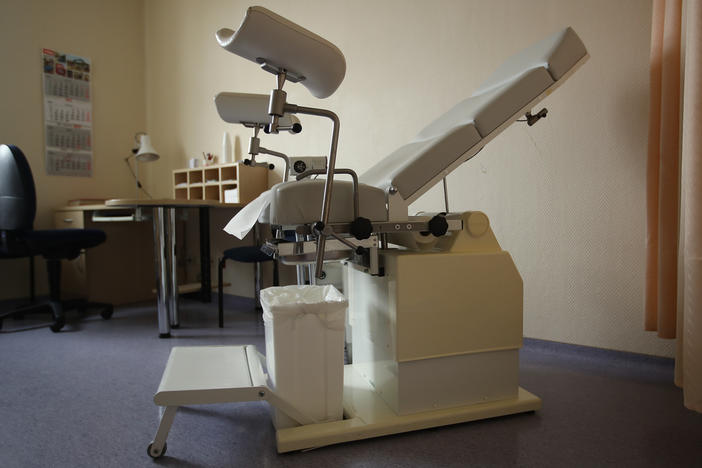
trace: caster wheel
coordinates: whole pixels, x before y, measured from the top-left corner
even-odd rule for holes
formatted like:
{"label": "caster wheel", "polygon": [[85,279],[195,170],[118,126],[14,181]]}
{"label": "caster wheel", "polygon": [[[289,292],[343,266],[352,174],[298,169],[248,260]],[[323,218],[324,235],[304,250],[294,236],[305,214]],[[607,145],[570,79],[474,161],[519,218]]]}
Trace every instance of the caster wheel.
{"label": "caster wheel", "polygon": [[51,331],[55,333],[57,333],[64,327],[65,323],[65,319],[61,317],[61,318],[56,319],[56,320],[50,327]]}
{"label": "caster wheel", "polygon": [[152,441],[147,448],[147,452],[150,457],[154,459],[160,458],[162,456],[166,453],[167,447],[167,443],[164,443],[164,445],[161,451],[159,452],[154,448],[153,447],[153,443]]}
{"label": "caster wheel", "polygon": [[112,317],[114,309],[113,310],[113,306],[109,306],[102,310],[100,314],[101,316],[104,320],[108,320]]}

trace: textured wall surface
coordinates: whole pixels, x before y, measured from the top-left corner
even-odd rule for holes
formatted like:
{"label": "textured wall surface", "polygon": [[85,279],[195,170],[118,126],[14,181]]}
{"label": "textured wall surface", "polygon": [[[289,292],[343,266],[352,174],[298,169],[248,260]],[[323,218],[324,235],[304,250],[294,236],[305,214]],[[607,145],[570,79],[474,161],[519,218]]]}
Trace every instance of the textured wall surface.
{"label": "textured wall surface", "polygon": [[[673,355],[673,346],[642,331],[644,252],[644,191],[648,65],[651,6],[646,0],[581,2],[504,0],[500,1],[378,2],[270,1],[262,4],[334,42],[345,54],[348,66],[346,79],[334,96],[319,102],[298,85],[288,85],[289,102],[333,108],[341,117],[339,165],[362,171],[412,137],[428,122],[468,95],[510,54],[554,31],[569,25],[580,34],[592,59],[562,87],[543,102],[550,115],[533,127],[514,124],[474,159],[448,176],[452,210],[485,210],[503,247],[511,252],[525,281],[525,336],[661,355]],[[156,0],[146,4],[148,128],[167,149],[172,168],[183,167],[187,159],[204,151],[218,152],[223,130],[231,131],[239,155],[246,144],[249,132],[220,122],[211,99],[218,91],[269,92],[275,80],[256,66],[218,48],[213,33],[220,27],[237,28],[247,5],[240,1],[195,2]],[[303,117],[304,132],[297,136],[263,137],[263,145],[295,155],[327,154],[329,130],[327,122]],[[441,210],[443,197],[438,186],[411,207],[417,210]],[[162,195],[170,192],[169,180],[163,177],[151,179]],[[157,167],[148,167],[154,177]]]}
{"label": "textured wall surface", "polygon": [[[3,65],[0,92],[0,143],[18,145],[28,158],[35,181],[38,203],[35,228],[53,228],[53,210],[75,198],[134,197],[134,183],[124,161],[133,145],[135,132],[145,130],[144,42],[143,0],[104,1],[70,0],[58,2],[46,0],[0,1],[0,61]],[[41,53],[44,47],[87,57],[92,60],[93,126],[93,177],[47,176],[44,160],[44,140]],[[28,263],[26,259],[0,261],[0,298],[15,298],[28,295]],[[45,266],[37,260],[36,265],[37,290],[40,294],[47,290]]]}

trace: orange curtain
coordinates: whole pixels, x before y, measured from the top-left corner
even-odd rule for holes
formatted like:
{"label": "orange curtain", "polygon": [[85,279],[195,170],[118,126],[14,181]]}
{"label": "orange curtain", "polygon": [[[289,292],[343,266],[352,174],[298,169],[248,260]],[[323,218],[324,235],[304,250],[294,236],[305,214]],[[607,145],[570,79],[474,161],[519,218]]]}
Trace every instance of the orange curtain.
{"label": "orange curtain", "polygon": [[646,251],[647,257],[645,299],[645,330],[657,331],[661,338],[676,338],[677,281],[679,225],[680,117],[681,75],[681,34],[682,0],[654,0],[653,5],[650,83],[649,135],[647,169],[647,222]]}
{"label": "orange curtain", "polygon": [[685,407],[702,412],[702,1],[691,1],[687,4],[686,17],[686,46],[684,78],[684,93],[682,147],[683,238],[682,257],[682,306],[678,309],[682,317],[678,318],[680,332],[678,338],[678,358],[676,364],[676,382],[683,387]]}
{"label": "orange curtain", "polygon": [[[645,327],[664,338],[677,338],[677,348],[675,382],[683,388],[684,404],[688,408],[702,413],[702,1],[689,1],[683,16],[681,0],[654,0],[653,6],[651,54],[649,137],[647,168],[647,232],[646,239],[647,259],[645,303]],[[685,45],[684,69],[681,63],[681,44]],[[683,17],[686,27],[685,36],[680,35]]]}

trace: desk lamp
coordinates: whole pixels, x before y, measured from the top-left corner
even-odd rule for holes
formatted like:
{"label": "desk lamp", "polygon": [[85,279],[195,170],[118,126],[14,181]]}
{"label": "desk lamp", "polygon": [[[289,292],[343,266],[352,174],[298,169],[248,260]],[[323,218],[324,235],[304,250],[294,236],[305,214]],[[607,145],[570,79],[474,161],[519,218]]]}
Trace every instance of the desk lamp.
{"label": "desk lamp", "polygon": [[[143,189],[150,199],[152,196],[144,189],[138,177],[138,162],[149,162],[158,160],[160,156],[151,143],[149,135],[143,132],[137,132],[135,136],[136,147],[132,149],[132,155],[131,155],[124,159],[136,181],[136,199],[139,200],[139,189]],[[135,159],[135,169],[132,171],[129,161],[133,156]]]}

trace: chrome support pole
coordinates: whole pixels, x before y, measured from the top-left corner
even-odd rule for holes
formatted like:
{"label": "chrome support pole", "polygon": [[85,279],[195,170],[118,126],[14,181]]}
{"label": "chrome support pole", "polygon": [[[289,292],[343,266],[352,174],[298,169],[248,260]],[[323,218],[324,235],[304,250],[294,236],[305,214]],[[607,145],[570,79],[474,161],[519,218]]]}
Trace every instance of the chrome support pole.
{"label": "chrome support pole", "polygon": [[[306,267],[301,264],[296,265],[297,281],[297,285],[300,286],[305,285],[305,273]],[[295,233],[295,240],[298,242],[304,242],[305,238],[304,234]]]}
{"label": "chrome support pole", "polygon": [[261,154],[265,154],[277,157],[283,159],[285,163],[283,178],[283,182],[287,182],[289,174],[289,160],[288,156],[282,153],[265,148],[259,146],[259,151]]}
{"label": "chrome support pole", "polygon": [[179,317],[178,302],[179,300],[177,274],[176,247],[176,207],[167,207],[168,228],[166,236],[167,254],[168,267],[170,271],[168,279],[169,283],[168,296],[168,306],[170,318],[170,324],[172,328],[179,328]]}
{"label": "chrome support pole", "polygon": [[[336,174],[343,174],[350,175],[352,179],[354,207],[353,205],[354,219],[359,218],[359,185],[357,173],[350,169],[337,169],[333,172]],[[296,176],[296,180],[302,180],[312,175],[322,175],[326,173],[326,171],[322,169],[310,169]]]}
{"label": "chrome support pole", "polygon": [[[338,116],[333,112],[329,110],[305,107],[289,104],[284,105],[284,112],[296,113],[319,116],[329,118],[333,123],[332,138],[331,143],[325,183],[322,207],[321,221],[325,226],[328,222],[331,202],[332,191],[340,123]],[[315,264],[316,268],[316,277],[321,279],[323,268],[324,254],[326,239],[327,238],[318,232],[318,240]]]}
{"label": "chrome support pole", "polygon": [[159,338],[165,338],[170,337],[170,326],[168,309],[167,296],[169,285],[170,272],[168,266],[167,243],[166,239],[167,233],[167,226],[165,216],[165,209],[163,206],[153,207],[153,232],[154,236],[156,276],[157,304],[159,332]]}
{"label": "chrome support pole", "polygon": [[450,212],[449,209],[448,193],[447,184],[447,178],[445,177],[442,179],[443,183],[444,198],[445,204],[445,212],[448,213]]}
{"label": "chrome support pole", "polygon": [[260,262],[255,262],[255,275],[254,296],[255,308],[260,307],[260,297],[261,285],[262,267]]}

